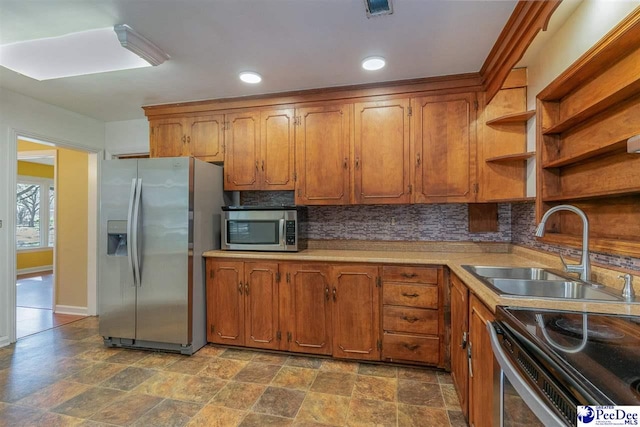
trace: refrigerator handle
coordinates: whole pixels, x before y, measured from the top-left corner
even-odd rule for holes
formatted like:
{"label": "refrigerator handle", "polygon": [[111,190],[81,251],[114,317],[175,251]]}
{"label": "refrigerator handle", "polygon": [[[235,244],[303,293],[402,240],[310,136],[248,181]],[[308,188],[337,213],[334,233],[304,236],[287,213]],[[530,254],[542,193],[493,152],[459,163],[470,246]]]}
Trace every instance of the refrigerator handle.
{"label": "refrigerator handle", "polygon": [[132,178],[131,185],[130,194],[128,207],[127,220],[127,254],[129,269],[132,275],[133,285],[135,288],[137,285],[136,280],[134,272],[133,259],[133,235],[132,231],[133,217],[133,207],[135,196],[136,183],[136,179]]}
{"label": "refrigerator handle", "polygon": [[280,238],[281,242],[280,243],[283,249],[284,248],[286,247],[285,228],[285,219],[281,219],[279,220],[280,230]]}
{"label": "refrigerator handle", "polygon": [[133,271],[135,280],[134,281],[140,288],[142,284],[141,281],[140,261],[139,252],[139,243],[140,239],[139,232],[140,210],[142,179],[138,178],[136,184],[135,199],[133,207],[132,245],[133,249]]}

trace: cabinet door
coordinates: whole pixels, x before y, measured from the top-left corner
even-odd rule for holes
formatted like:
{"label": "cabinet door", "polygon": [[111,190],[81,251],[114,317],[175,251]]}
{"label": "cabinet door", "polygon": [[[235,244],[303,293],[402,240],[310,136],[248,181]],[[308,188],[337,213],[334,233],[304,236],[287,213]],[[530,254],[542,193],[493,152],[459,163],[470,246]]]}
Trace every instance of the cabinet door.
{"label": "cabinet door", "polygon": [[233,345],[244,345],[244,279],[243,262],[222,261],[207,259],[206,265],[207,271],[206,279],[207,303],[207,338],[209,342]]}
{"label": "cabinet door", "polygon": [[296,110],[299,126],[295,134],[296,148],[296,165],[298,177],[295,200],[296,204],[309,205],[340,205],[349,203],[350,193],[349,178],[349,159],[350,115],[351,105],[335,105],[330,106],[303,108]]}
{"label": "cabinet door", "polygon": [[331,275],[333,307],[332,311],[333,321],[333,353],[335,357],[369,360],[380,360],[380,299],[379,294],[380,288],[376,286],[379,268],[371,266],[333,266]]}
{"label": "cabinet door", "polygon": [[227,126],[225,134],[225,175],[224,190],[255,190],[260,188],[259,172],[260,166],[260,112],[242,112],[226,115]]}
{"label": "cabinet door", "polygon": [[294,156],[295,152],[294,145],[294,109],[277,109],[261,111],[261,152],[260,171],[262,175],[262,190],[294,190]]}
{"label": "cabinet door", "polygon": [[186,129],[183,120],[179,118],[159,119],[150,121],[150,157],[175,157],[182,156],[186,151]]}
{"label": "cabinet door", "polygon": [[451,274],[451,290],[450,295],[451,303],[451,374],[459,399],[462,411],[465,417],[468,418],[468,361],[467,354],[468,332],[468,315],[469,311],[468,292],[467,288],[455,275]]}
{"label": "cabinet door", "polygon": [[354,201],[358,204],[405,204],[411,202],[410,168],[409,99],[359,103],[355,104],[354,165]]}
{"label": "cabinet door", "polygon": [[471,294],[469,312],[469,327],[470,333],[469,342],[471,357],[471,371],[469,375],[469,424],[478,427],[490,427],[494,425],[494,415],[493,411],[494,399],[494,359],[486,323],[494,320],[493,314],[476,296]]}
{"label": "cabinet door", "polygon": [[187,143],[189,147],[191,155],[201,160],[211,162],[218,161],[222,162],[224,160],[223,137],[223,125],[224,115],[215,115],[196,117],[187,119],[189,130],[187,137]]}
{"label": "cabinet door", "polygon": [[418,98],[413,100],[414,136],[413,146],[414,152],[416,194],[414,200],[419,203],[442,202],[471,202],[475,200],[476,166],[476,93],[445,95]]}
{"label": "cabinet door", "polygon": [[270,349],[278,349],[279,345],[278,338],[278,328],[279,324],[278,317],[279,308],[278,299],[278,264],[267,262],[245,262],[245,334],[246,338],[245,342],[246,346]]}
{"label": "cabinet door", "polygon": [[332,337],[330,273],[328,265],[324,264],[286,264],[282,269],[282,273],[287,282],[281,294],[281,301],[287,305],[286,320],[286,327],[282,328],[287,332],[288,351],[328,355],[332,354]]}

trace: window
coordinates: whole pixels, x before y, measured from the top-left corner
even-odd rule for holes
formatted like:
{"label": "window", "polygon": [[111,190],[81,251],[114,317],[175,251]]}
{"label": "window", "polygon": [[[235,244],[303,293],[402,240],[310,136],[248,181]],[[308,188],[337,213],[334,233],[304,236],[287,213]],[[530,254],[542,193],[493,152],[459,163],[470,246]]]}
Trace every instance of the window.
{"label": "window", "polygon": [[55,191],[53,181],[49,179],[19,176],[17,186],[16,236],[16,241],[18,250],[53,247],[55,236],[54,214],[55,210]]}

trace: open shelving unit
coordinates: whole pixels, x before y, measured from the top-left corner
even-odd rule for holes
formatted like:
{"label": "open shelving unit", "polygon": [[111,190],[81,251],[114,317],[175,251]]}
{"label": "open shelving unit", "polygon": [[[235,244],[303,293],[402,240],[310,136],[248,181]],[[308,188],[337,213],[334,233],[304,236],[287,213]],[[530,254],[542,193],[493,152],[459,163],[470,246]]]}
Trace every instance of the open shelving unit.
{"label": "open shelving unit", "polygon": [[[536,212],[538,221],[548,209],[558,204],[571,203],[584,210],[590,221],[591,249],[612,253],[640,257],[640,155],[627,153],[627,139],[640,133],[640,26],[640,10],[636,10],[557,78],[538,95],[537,106],[537,205]],[[550,218],[544,241],[580,247],[581,242],[581,221],[571,213],[559,212]]]}
{"label": "open shelving unit", "polygon": [[526,130],[527,121],[536,115],[534,110],[527,110],[527,77],[525,68],[513,69],[505,83],[492,100],[484,107],[481,144],[479,151],[480,187],[480,199],[485,202],[512,202],[534,199],[526,197],[526,179],[527,161],[535,156],[535,152],[527,151]]}

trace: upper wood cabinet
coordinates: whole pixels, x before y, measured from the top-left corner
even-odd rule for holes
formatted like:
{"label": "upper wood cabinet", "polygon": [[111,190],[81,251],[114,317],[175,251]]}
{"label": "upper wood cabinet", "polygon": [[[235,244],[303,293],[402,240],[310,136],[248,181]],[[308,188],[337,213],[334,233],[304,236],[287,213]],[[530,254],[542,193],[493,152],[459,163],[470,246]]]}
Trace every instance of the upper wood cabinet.
{"label": "upper wood cabinet", "polygon": [[410,162],[409,99],[398,99],[398,100],[355,103],[354,157],[353,161],[354,169],[354,203],[359,204],[405,204],[411,202]]}
{"label": "upper wood cabinet", "polygon": [[223,118],[223,114],[213,114],[191,117],[156,119],[150,120],[150,157],[164,157],[193,156],[201,160],[211,162],[224,160]]}
{"label": "upper wood cabinet", "polygon": [[224,186],[226,190],[294,190],[294,110],[286,108],[256,111],[248,111],[229,114],[225,115],[226,127],[225,182]]}
{"label": "upper wood cabinet", "polygon": [[300,108],[296,110],[298,124],[295,135],[296,165],[298,179],[296,184],[295,203],[303,205],[337,205],[348,204],[350,200],[350,178],[349,171],[350,157],[349,153],[350,129],[350,113],[353,105],[345,104],[338,104],[315,107]]}
{"label": "upper wood cabinet", "polygon": [[413,147],[415,194],[414,201],[418,203],[461,202],[474,202],[476,194],[476,119],[477,101],[475,92],[457,94],[420,97],[412,99],[414,135]]}
{"label": "upper wood cabinet", "polygon": [[331,266],[331,297],[333,301],[333,355],[342,358],[369,360],[380,360],[380,289],[377,285],[378,281],[378,267],[372,266],[354,265],[356,266]]}

